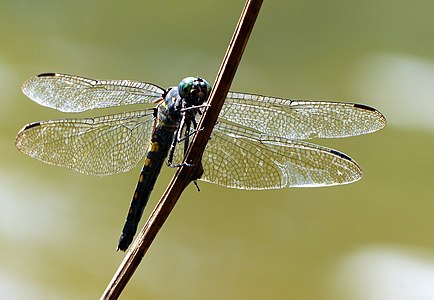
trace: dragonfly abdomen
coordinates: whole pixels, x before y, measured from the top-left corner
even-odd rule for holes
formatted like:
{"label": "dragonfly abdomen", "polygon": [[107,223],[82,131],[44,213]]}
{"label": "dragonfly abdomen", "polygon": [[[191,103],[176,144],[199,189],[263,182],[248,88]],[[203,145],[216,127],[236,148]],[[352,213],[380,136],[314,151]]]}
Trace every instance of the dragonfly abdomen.
{"label": "dragonfly abdomen", "polygon": [[163,164],[168,154],[174,135],[173,129],[162,125],[157,125],[152,135],[149,147],[144,161],[144,165],[139,178],[128,213],[125,224],[122,231],[118,246],[118,250],[125,251],[131,243],[136,232],[140,220]]}

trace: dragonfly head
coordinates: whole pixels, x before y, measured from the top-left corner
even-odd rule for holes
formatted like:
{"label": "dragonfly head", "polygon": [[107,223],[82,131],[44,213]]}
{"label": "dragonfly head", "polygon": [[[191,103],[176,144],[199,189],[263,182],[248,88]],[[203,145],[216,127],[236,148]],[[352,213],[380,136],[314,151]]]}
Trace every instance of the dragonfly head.
{"label": "dragonfly head", "polygon": [[201,78],[195,77],[187,77],[180,82],[178,86],[178,91],[179,95],[187,101],[189,106],[195,106],[203,104],[207,100],[211,90],[211,85],[205,80]]}

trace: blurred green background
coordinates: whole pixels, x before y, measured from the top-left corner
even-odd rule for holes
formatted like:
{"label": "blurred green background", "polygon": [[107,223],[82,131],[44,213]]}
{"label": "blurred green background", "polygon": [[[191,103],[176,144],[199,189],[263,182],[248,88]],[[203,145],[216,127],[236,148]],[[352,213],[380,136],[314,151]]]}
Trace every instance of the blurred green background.
{"label": "blurred green background", "polygon": [[[201,182],[201,193],[191,185],[183,195],[120,299],[429,299],[434,295],[434,88],[434,4],[433,0],[319,1],[292,1],[265,1],[234,81],[231,90],[299,99],[324,99],[359,102],[378,108],[388,119],[388,127],[374,134],[346,139],[314,141],[341,150],[357,160],[364,170],[364,177],[357,183],[338,187],[263,191],[237,191]],[[125,254],[114,251],[141,166],[130,172],[102,178],[87,176],[44,164],[20,153],[14,146],[15,133],[28,122],[68,116],[29,101],[21,92],[20,86],[28,78],[42,72],[61,72],[103,79],[133,79],[170,87],[185,76],[198,75],[213,82],[243,5],[243,1],[48,1],[0,0],[0,140],[1,144],[0,195],[0,290],[4,299],[94,299],[99,297]],[[166,167],[158,181],[146,215],[160,197],[174,171]],[[93,115],[105,114],[94,110]]]}

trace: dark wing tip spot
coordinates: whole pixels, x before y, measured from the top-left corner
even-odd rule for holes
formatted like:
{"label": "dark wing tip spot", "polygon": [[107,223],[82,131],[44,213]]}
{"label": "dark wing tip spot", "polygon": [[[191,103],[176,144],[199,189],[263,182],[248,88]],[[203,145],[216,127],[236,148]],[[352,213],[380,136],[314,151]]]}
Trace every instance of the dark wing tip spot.
{"label": "dark wing tip spot", "polygon": [[350,157],[343,153],[336,150],[331,149],[330,152],[333,154],[345,159],[349,161],[353,161],[352,160]]}
{"label": "dark wing tip spot", "polygon": [[37,75],[37,77],[52,77],[56,76],[56,73],[44,73]]}
{"label": "dark wing tip spot", "polygon": [[367,110],[372,111],[377,111],[373,108],[362,104],[354,104],[353,106],[356,108]]}
{"label": "dark wing tip spot", "polygon": [[33,122],[35,123],[31,123],[25,126],[22,131],[24,131],[30,129],[34,127],[40,126],[40,122]]}

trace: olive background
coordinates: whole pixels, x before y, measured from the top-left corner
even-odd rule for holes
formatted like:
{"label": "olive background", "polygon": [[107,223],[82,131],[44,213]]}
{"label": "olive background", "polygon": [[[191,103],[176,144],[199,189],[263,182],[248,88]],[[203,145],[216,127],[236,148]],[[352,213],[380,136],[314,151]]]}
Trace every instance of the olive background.
{"label": "olive background", "polygon": [[[364,177],[354,184],[323,188],[302,188],[262,191],[240,191],[200,182],[200,193],[193,185],[187,188],[122,295],[121,299],[425,299],[434,296],[434,152],[434,17],[434,2],[429,0],[325,1],[298,0],[294,1],[265,1],[232,86],[231,90],[298,99],[322,99],[363,103],[379,109],[388,119],[388,127],[374,134],[350,138],[312,141],[340,150],[355,159],[364,170]],[[39,120],[72,117],[30,102],[19,89],[26,79],[43,72],[60,72],[101,79],[129,79],[151,82],[164,87],[174,85],[186,76],[200,76],[213,82],[243,6],[243,1],[132,1],[10,1],[0,0],[0,289],[5,299],[94,299],[99,297],[125,255],[114,251],[140,171],[141,165],[129,172],[106,177],[92,177],[42,163],[23,155],[14,146],[15,135],[24,124]],[[174,169],[164,168],[145,212],[144,222],[174,173]],[[120,108],[87,112],[73,117],[93,116],[116,112]]]}

